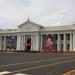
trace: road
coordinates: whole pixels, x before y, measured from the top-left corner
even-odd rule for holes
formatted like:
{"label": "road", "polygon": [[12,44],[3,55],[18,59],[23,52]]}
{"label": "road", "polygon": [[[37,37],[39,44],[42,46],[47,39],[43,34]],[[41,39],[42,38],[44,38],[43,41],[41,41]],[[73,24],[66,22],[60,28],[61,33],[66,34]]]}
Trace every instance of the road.
{"label": "road", "polygon": [[15,53],[0,53],[0,73],[2,73],[6,71],[10,73],[4,74],[7,75],[19,75],[17,74],[21,75],[22,72],[22,75],[62,75],[62,74],[72,70],[75,69],[75,55],[60,55],[62,54],[58,55],[54,54],[52,55],[45,53],[20,53],[22,52],[18,53],[17,52]]}

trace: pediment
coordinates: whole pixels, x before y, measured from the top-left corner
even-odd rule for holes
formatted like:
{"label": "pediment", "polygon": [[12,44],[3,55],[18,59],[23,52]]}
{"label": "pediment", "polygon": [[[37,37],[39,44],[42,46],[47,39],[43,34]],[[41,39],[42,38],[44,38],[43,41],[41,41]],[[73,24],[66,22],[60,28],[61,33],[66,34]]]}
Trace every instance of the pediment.
{"label": "pediment", "polygon": [[44,27],[40,25],[30,21],[31,20],[28,20],[17,27],[19,27],[19,29],[27,31],[37,31],[41,28],[42,28]]}

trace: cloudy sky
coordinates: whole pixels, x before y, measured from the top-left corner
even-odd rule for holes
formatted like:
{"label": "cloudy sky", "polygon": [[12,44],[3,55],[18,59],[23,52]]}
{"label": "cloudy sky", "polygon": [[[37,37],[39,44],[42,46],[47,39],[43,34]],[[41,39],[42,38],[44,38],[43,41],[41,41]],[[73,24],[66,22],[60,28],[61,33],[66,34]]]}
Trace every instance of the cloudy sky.
{"label": "cloudy sky", "polygon": [[29,16],[31,21],[38,23],[44,26],[48,26],[61,25],[69,25],[75,23],[75,0],[0,0],[0,28],[15,28],[20,24],[26,21],[28,16]]}

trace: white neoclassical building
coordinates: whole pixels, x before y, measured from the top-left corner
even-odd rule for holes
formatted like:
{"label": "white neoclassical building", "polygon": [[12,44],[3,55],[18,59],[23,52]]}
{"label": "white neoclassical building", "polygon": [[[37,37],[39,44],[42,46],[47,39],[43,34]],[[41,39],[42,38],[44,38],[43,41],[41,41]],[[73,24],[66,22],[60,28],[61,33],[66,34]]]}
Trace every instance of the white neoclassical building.
{"label": "white neoclassical building", "polygon": [[28,20],[20,25],[19,25],[17,29],[0,29],[0,50],[12,49],[13,48],[17,51],[19,50],[24,51],[28,51],[26,50],[33,51],[40,51],[44,49],[45,45],[46,38],[47,36],[51,37],[54,43],[54,48],[60,50],[58,51],[62,50],[67,51],[67,50],[71,51],[75,51],[75,25],[60,26],[56,26],[44,27],[31,21],[28,19]]}

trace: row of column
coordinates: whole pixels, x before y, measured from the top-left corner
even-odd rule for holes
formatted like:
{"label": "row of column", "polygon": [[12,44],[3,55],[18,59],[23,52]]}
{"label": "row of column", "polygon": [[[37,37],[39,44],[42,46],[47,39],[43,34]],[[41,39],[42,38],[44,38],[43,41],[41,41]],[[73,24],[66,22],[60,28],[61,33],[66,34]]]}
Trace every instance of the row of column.
{"label": "row of column", "polygon": [[[43,39],[42,41],[42,36],[41,34],[41,39],[39,36],[39,34],[35,35],[30,35],[31,37],[31,44],[32,42],[31,50],[39,50],[39,45],[41,45],[41,50],[42,48],[42,43]],[[17,35],[17,50],[25,50],[25,45],[24,44],[26,39],[26,35]],[[0,36],[0,49],[1,51],[1,47],[3,43],[3,48],[5,51],[6,43],[6,36],[4,36],[4,41],[2,43],[2,36]],[[70,50],[73,50],[73,37],[71,33],[70,36]],[[60,34],[57,34],[57,39],[58,37],[57,42],[57,49],[60,50]],[[63,50],[66,50],[66,34],[64,34],[63,46]],[[39,38],[40,40],[39,42]]]}
{"label": "row of column", "polygon": [[[60,50],[61,50],[60,47],[61,42],[60,39],[60,34],[57,34],[57,49]],[[66,42],[67,38],[66,40],[66,34],[62,34],[64,35],[63,44],[63,49],[65,52],[67,45],[67,40]],[[70,37],[69,43],[70,41],[69,45],[70,43],[70,50],[73,50],[73,36],[71,32]],[[44,34],[41,34],[41,49],[43,48],[42,44],[43,46],[42,41],[43,41],[42,38],[43,38],[42,35]],[[46,35],[48,35],[47,33]],[[52,33],[52,35],[53,35],[53,34]]]}
{"label": "row of column", "polygon": [[[66,34],[64,34],[63,45],[63,50],[65,51],[67,48],[67,43]],[[70,43],[70,50],[73,50],[73,46],[72,48],[73,44],[73,40],[72,42],[73,38],[72,34],[70,34],[70,38],[69,43],[70,41],[69,45]],[[60,34],[56,34],[58,35],[58,39],[57,44],[58,42],[57,47],[57,49],[60,50],[60,42],[61,44],[60,39]]]}
{"label": "row of column", "polygon": [[7,41],[6,37],[8,36],[0,36],[0,50],[6,50],[7,46]]}

